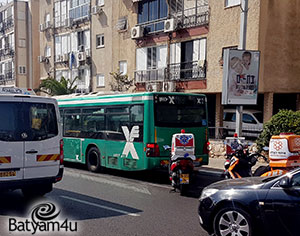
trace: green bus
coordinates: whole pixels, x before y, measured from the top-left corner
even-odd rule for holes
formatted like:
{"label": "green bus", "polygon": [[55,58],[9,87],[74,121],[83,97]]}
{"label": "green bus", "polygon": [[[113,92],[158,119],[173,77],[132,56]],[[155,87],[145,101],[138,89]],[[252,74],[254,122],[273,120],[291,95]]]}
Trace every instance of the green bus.
{"label": "green bus", "polygon": [[168,165],[170,152],[163,149],[164,145],[171,145],[171,138],[174,133],[180,133],[183,128],[188,133],[194,133],[195,139],[196,165],[208,164],[208,153],[207,149],[208,139],[207,104],[205,95],[181,93],[173,93],[143,92],[145,93],[122,94],[100,95],[96,93],[84,95],[69,95],[55,97],[58,101],[60,111],[63,122],[64,148],[64,160],[86,164],[90,171],[97,172],[103,167],[130,171],[151,169]]}

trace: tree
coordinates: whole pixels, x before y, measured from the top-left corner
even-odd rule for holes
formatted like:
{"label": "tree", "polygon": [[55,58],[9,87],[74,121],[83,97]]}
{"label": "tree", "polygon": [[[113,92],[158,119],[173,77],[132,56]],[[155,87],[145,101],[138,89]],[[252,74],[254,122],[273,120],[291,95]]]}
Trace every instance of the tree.
{"label": "tree", "polygon": [[77,86],[78,85],[74,85],[75,81],[79,78],[77,76],[72,82],[70,79],[66,79],[63,77],[62,76],[60,81],[58,81],[52,77],[48,77],[47,79],[41,81],[41,82],[38,88],[33,90],[36,92],[42,92],[52,96],[61,95],[63,95],[75,93]]}
{"label": "tree", "polygon": [[257,140],[258,147],[260,150],[265,146],[269,146],[269,142],[273,134],[274,135],[279,135],[280,133],[287,132],[291,132],[296,134],[300,134],[300,111],[284,110],[280,110],[278,113],[273,116],[272,117],[269,121],[264,124],[263,130]]}
{"label": "tree", "polygon": [[111,72],[110,74],[112,77],[114,82],[110,83],[111,89],[112,91],[116,91],[121,92],[128,91],[133,85],[133,80],[130,80],[128,77],[128,75],[122,75],[122,74],[118,69],[118,72]]}

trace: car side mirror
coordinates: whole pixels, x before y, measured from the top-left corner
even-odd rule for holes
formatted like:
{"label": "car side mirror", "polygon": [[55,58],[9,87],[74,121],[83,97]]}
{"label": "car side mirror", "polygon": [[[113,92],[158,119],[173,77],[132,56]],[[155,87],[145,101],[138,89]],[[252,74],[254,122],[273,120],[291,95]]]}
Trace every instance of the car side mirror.
{"label": "car side mirror", "polygon": [[282,178],[279,183],[279,186],[285,189],[288,188],[290,188],[292,186],[291,183],[290,178],[287,176],[286,176]]}

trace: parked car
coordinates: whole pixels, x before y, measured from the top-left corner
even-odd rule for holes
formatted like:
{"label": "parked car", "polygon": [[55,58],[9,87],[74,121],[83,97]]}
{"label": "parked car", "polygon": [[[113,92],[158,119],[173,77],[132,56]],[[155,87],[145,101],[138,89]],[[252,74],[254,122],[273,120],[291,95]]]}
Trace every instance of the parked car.
{"label": "parked car", "polygon": [[[262,132],[263,126],[263,116],[262,112],[255,110],[243,110],[242,127],[242,136],[245,137],[258,137],[261,132]],[[223,125],[225,130],[224,130],[226,135],[231,136],[235,133],[236,123],[236,110],[234,109],[225,109],[223,114]]]}
{"label": "parked car", "polygon": [[220,236],[239,235],[247,236],[268,235],[299,235],[300,203],[300,168],[279,177],[256,177],[228,180],[221,181],[213,184],[207,187],[203,190],[200,198],[200,202],[198,210],[200,223],[203,228],[210,233]]}
{"label": "parked car", "polygon": [[55,99],[32,95],[30,90],[24,89],[0,87],[0,109],[1,113],[0,120],[0,190],[10,190],[21,189],[25,196],[40,196],[52,190],[53,183],[61,180],[63,173],[63,152],[62,129],[57,102]]}

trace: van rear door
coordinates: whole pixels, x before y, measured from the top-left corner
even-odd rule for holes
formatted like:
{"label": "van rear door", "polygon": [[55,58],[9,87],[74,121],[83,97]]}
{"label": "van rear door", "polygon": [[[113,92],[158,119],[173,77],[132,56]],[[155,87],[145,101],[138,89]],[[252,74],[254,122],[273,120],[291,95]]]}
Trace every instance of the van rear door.
{"label": "van rear door", "polygon": [[16,98],[5,96],[0,96],[0,109],[1,113],[0,118],[0,181],[20,180],[24,179],[23,178],[24,143],[21,137],[21,127],[22,123],[21,112],[23,104],[22,103],[22,98]]}
{"label": "van rear door", "polygon": [[29,98],[24,98],[24,114],[28,114],[25,118],[25,128],[24,133],[26,133],[25,144],[24,174],[24,179],[49,177],[53,177],[57,175],[59,171],[60,159],[60,150],[61,128],[58,124],[58,119],[59,115],[56,101],[53,99],[34,97]]}

